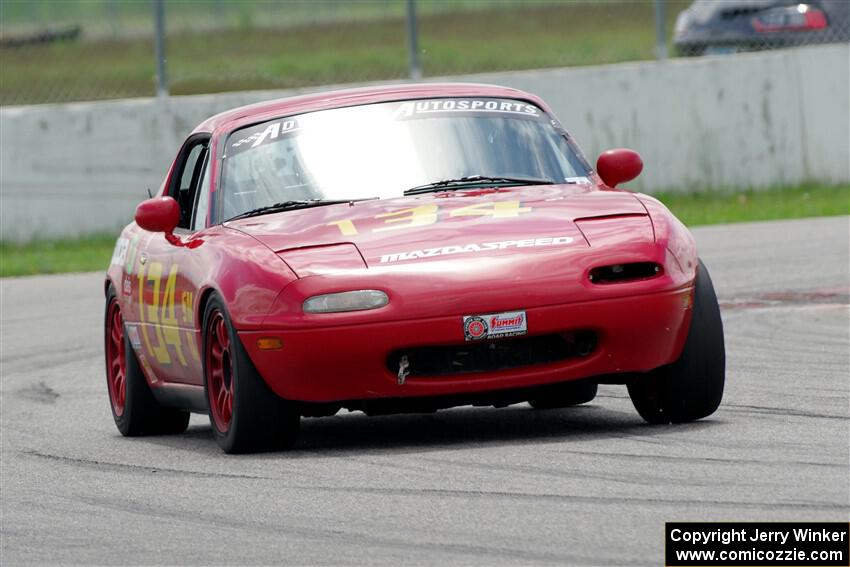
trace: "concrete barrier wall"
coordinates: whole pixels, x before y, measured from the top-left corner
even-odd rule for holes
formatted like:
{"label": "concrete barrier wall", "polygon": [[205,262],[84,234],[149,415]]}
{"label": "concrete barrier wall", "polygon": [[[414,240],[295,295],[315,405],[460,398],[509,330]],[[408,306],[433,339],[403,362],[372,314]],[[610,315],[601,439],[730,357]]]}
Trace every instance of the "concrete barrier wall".
{"label": "concrete barrier wall", "polygon": [[[848,183],[850,172],[850,46],[842,44],[744,55],[452,77],[448,80],[496,83],[527,90],[545,98],[568,130],[572,132],[592,162],[600,151],[613,147],[631,147],[643,154],[645,173],[628,187],[645,191],[692,190],[713,187],[762,187],[813,180]],[[296,90],[242,93],[4,108],[0,109],[0,223],[3,239],[21,240],[113,230],[130,221],[135,205],[158,187],[183,138],[207,116],[239,105],[296,94]]]}

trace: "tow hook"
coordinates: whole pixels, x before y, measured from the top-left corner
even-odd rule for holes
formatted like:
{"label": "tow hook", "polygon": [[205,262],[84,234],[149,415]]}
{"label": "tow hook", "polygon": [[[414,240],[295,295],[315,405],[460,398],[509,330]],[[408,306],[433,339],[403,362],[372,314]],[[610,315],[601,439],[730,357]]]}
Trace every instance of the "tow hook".
{"label": "tow hook", "polygon": [[407,355],[403,355],[400,359],[399,364],[399,368],[397,376],[398,378],[398,385],[404,385],[406,380],[410,373],[409,370],[410,364]]}

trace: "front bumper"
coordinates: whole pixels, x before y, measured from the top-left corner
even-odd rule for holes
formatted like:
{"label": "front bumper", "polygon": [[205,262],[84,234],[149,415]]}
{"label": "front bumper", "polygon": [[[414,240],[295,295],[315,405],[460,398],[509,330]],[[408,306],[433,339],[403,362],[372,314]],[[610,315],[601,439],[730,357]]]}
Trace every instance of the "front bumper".
{"label": "front bumper", "polygon": [[[491,372],[480,372],[430,377],[411,377],[402,385],[386,363],[391,353],[408,348],[465,343],[461,313],[451,316],[296,329],[270,327],[265,329],[239,332],[239,336],[257,369],[273,391],[285,399],[308,402],[335,402],[387,398],[426,397],[506,390],[556,383],[596,376],[647,371],[674,361],[682,350],[690,324],[693,287],[687,286],[675,290],[526,309],[529,336],[592,330],[598,339],[591,355]],[[283,346],[278,350],[261,350],[256,342],[261,338],[278,338]]]}

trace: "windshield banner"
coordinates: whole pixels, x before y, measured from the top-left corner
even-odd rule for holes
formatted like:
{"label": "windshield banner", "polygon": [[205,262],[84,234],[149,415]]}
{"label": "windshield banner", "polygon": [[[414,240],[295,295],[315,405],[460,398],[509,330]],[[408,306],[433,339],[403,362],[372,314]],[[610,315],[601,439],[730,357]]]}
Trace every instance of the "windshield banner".
{"label": "windshield banner", "polygon": [[[398,121],[430,118],[468,116],[497,116],[537,120],[547,119],[542,110],[535,105],[522,101],[507,99],[477,98],[447,98],[437,99],[416,100],[334,109],[279,119],[242,129],[232,134],[228,142],[228,155],[245,151],[302,131],[314,120],[324,121],[333,113],[338,113],[346,125],[368,127],[371,120]],[[355,120],[353,125],[349,119]]]}

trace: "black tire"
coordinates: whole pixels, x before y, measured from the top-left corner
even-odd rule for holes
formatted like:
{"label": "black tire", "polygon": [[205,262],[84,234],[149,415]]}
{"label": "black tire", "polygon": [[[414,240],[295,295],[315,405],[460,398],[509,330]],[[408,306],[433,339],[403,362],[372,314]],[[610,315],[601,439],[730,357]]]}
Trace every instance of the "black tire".
{"label": "black tire", "polygon": [[[109,395],[110,407],[116,426],[121,434],[128,437],[148,435],[176,434],[183,433],[188,427],[190,413],[187,411],[161,407],[156,400],[142,371],[128,336],[124,331],[123,319],[114,289],[111,286],[107,295],[105,322],[105,345],[107,388]],[[115,403],[115,391],[111,386],[113,365],[115,361],[110,361],[110,354],[115,352],[110,345],[114,325],[117,321],[114,317],[116,309],[121,326],[120,332],[123,349],[125,391],[123,405]]]}
{"label": "black tire", "polygon": [[565,385],[545,397],[536,398],[528,401],[532,408],[540,410],[545,409],[553,409],[570,407],[592,401],[597,396],[598,384],[584,381]]}
{"label": "black tire", "polygon": [[725,380],[725,351],[723,327],[716,295],[708,271],[700,260],[695,286],[692,317],[689,332],[681,355],[675,362],[655,370],[628,384],[628,391],[634,406],[643,419],[652,424],[676,423],[693,421],[711,415],[718,407],[722,398]]}
{"label": "black tire", "polygon": [[[223,451],[230,454],[280,450],[292,447],[296,442],[301,418],[294,405],[278,397],[268,386],[256,370],[232,325],[228,312],[218,295],[212,294],[206,306],[203,319],[203,359],[205,396],[208,404],[211,427],[216,440]],[[226,372],[230,401],[229,419],[224,423],[225,414],[214,407],[217,402],[210,393],[214,390],[220,392],[215,375],[216,364],[214,355],[213,341],[218,341],[218,332],[227,333],[226,357],[222,355],[222,368],[226,365],[230,369]],[[223,320],[223,327],[219,326],[219,315]]]}

